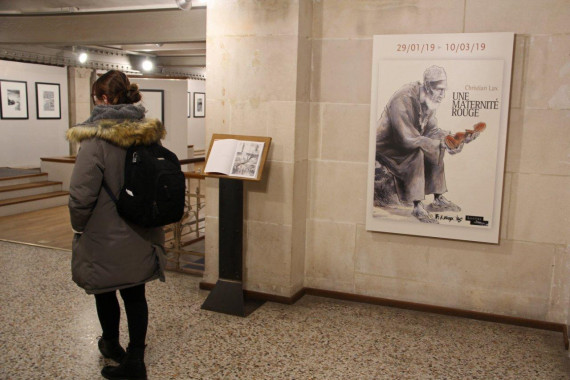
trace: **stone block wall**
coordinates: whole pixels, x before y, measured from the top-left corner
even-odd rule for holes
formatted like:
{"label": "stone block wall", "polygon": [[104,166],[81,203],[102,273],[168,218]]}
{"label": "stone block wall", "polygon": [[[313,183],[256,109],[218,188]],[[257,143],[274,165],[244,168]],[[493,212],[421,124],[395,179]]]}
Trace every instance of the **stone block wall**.
{"label": "stone block wall", "polygon": [[[293,296],[302,286],[563,323],[567,323],[570,300],[570,138],[568,132],[570,116],[570,11],[567,0],[504,0],[411,0],[394,2],[386,0],[270,0],[214,0],[208,3],[207,60],[207,143],[213,133],[225,133],[272,136],[273,142],[263,182],[246,184],[245,237],[245,288],[281,296]],[[371,232],[365,230],[366,192],[373,34],[457,33],[516,32],[500,238],[498,245]],[[207,248],[205,282],[217,280],[217,179],[207,180]]]}
{"label": "stone block wall", "polygon": [[[313,65],[311,94],[310,191],[305,286],[315,288],[557,322],[567,322],[570,297],[570,140],[568,129],[570,118],[570,27],[568,23],[570,12],[567,1],[484,1],[424,0],[399,2],[325,0],[313,2]],[[511,31],[516,33],[514,64],[500,240],[498,245],[369,232],[365,230],[366,191],[372,50],[372,36],[377,34],[454,33],[498,32]]]}
{"label": "stone block wall", "polygon": [[[208,144],[213,133],[223,133],[272,137],[272,143],[262,181],[258,183],[246,182],[244,188],[244,273],[245,287],[250,290],[285,296],[295,293],[303,288],[305,244],[304,240],[308,157],[309,105],[309,83],[299,83],[297,77],[310,77],[310,48],[311,2],[304,0],[294,1],[212,1],[208,3],[207,46],[207,104],[206,137]],[[207,251],[205,281],[214,283],[218,275],[217,245],[218,241],[218,179],[207,179]]]}

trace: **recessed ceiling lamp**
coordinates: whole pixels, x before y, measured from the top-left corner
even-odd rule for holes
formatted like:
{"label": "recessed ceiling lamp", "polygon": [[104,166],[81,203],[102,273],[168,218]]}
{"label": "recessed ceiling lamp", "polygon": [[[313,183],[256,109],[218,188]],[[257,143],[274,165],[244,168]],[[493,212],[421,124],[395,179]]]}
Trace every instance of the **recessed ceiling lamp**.
{"label": "recessed ceiling lamp", "polygon": [[153,68],[153,62],[147,58],[142,63],[142,69],[145,71],[151,71]]}
{"label": "recessed ceiling lamp", "polygon": [[175,0],[176,4],[180,10],[190,10],[192,7],[192,0]]}
{"label": "recessed ceiling lamp", "polygon": [[83,64],[84,63],[86,63],[88,58],[88,54],[84,52],[81,52],[78,57],[78,61]]}

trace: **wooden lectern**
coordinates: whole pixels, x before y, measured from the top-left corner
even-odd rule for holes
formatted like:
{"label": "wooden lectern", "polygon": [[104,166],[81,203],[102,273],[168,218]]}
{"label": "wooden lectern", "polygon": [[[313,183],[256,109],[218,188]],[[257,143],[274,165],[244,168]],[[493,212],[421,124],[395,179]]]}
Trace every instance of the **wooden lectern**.
{"label": "wooden lectern", "polygon": [[[266,137],[213,134],[206,160],[205,176],[219,178],[219,279],[207,298],[201,308],[207,310],[244,317],[248,315],[264,303],[245,299],[243,287],[243,181],[260,181],[272,138]],[[213,168],[218,162],[209,160],[216,160],[221,161],[221,155],[231,157],[231,164],[221,164],[225,174],[218,172],[208,172],[208,168]]]}

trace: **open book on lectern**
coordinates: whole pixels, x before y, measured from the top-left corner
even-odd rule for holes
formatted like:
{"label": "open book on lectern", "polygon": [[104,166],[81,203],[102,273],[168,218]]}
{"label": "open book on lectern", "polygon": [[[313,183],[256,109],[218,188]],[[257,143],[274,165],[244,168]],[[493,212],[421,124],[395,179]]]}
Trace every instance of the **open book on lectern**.
{"label": "open book on lectern", "polygon": [[266,160],[271,138],[267,137],[228,135],[213,134],[204,171],[208,175],[223,177],[231,177],[250,180],[260,180],[264,164]]}

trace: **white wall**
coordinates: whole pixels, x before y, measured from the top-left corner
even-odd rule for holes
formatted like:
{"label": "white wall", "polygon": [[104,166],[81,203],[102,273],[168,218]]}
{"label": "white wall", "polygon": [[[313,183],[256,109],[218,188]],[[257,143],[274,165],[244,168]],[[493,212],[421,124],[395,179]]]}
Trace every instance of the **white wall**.
{"label": "white wall", "polygon": [[[194,145],[194,150],[205,149],[205,118],[195,118],[194,115],[193,103],[194,93],[197,92],[205,93],[206,85],[206,81],[201,80],[188,79],[188,91],[193,98],[189,100],[192,107],[191,112],[191,116],[188,120],[188,145]],[[206,108],[206,115],[208,111]]]}
{"label": "white wall", "polygon": [[[6,80],[27,81],[28,119],[16,120],[0,120],[0,167],[40,167],[40,158],[47,157],[65,156],[69,154],[69,145],[65,138],[65,133],[69,126],[67,72],[66,68],[43,65],[4,61],[0,60],[0,80]],[[55,83],[60,84],[61,119],[37,119],[35,82]]]}
{"label": "white wall", "polygon": [[[187,158],[187,116],[186,112],[187,108],[187,81],[176,79],[156,79],[130,78],[130,82],[139,84],[139,89],[145,89],[164,90],[164,123],[167,133],[165,140],[163,140],[163,145],[175,153],[179,159],[183,159]],[[143,104],[144,102],[144,93],[143,95]]]}

